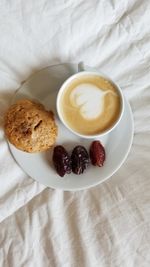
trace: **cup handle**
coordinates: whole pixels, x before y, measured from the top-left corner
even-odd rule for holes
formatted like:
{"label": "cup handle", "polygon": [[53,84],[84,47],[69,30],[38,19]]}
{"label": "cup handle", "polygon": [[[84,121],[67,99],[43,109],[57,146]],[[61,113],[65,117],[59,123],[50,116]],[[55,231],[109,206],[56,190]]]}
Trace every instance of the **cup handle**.
{"label": "cup handle", "polygon": [[85,71],[84,63],[82,61],[78,63],[78,72]]}

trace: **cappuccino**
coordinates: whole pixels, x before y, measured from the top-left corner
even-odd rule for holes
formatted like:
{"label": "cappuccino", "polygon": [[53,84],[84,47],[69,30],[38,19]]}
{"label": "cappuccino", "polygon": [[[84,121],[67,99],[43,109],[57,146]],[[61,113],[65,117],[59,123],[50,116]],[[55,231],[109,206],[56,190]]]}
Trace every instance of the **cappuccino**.
{"label": "cappuccino", "polygon": [[118,119],[120,115],[121,111],[121,98],[116,86],[106,79],[94,73],[89,75],[83,75],[79,77],[74,78],[70,83],[66,85],[61,95],[60,102],[60,111],[62,115],[63,119],[70,128],[74,131],[80,134],[85,135],[95,135],[100,134],[104,132],[113,126]]}

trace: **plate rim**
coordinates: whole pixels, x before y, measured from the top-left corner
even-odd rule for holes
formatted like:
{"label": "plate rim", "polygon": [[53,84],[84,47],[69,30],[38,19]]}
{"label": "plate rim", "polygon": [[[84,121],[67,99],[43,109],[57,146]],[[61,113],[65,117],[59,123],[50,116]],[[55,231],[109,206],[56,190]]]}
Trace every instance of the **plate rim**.
{"label": "plate rim", "polygon": [[[132,110],[128,100],[127,99],[124,94],[125,103],[126,109],[127,107],[130,115],[131,125],[131,135],[129,144],[125,154],[123,158],[112,173],[101,180],[95,182],[90,185],[86,185],[81,187],[75,188],[65,188],[65,186],[61,187],[56,187],[49,185],[43,183],[37,179],[33,178],[32,176],[28,174],[20,164],[15,157],[11,148],[13,145],[7,140],[10,152],[13,157],[15,161],[27,176],[38,182],[46,187],[53,189],[55,189],[65,191],[78,191],[88,189],[96,186],[99,185],[107,180],[113,176],[120,168],[123,164],[127,158],[131,149],[132,143],[133,143],[134,131],[134,122]],[[29,78],[26,79],[15,92],[14,97],[13,95],[11,103],[14,101],[15,97],[24,84],[30,80],[31,78],[32,80],[32,76],[36,75],[40,72],[50,68],[62,65],[70,64],[73,65],[77,65],[77,63],[65,62],[67,63],[54,64],[43,68],[30,75]],[[89,66],[87,66],[90,68],[93,68]],[[124,111],[125,113],[125,110]]]}

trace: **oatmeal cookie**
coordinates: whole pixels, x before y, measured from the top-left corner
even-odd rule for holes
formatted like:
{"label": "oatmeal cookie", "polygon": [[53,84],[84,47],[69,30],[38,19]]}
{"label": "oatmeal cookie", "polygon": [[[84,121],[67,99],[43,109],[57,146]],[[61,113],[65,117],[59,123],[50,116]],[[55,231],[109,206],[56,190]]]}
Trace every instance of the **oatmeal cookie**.
{"label": "oatmeal cookie", "polygon": [[32,101],[27,99],[23,99],[18,101],[9,108],[7,112],[5,117],[5,121],[4,125],[6,137],[8,138],[9,142],[13,144],[17,148],[24,151],[32,153],[33,152],[39,152],[44,151],[50,148],[55,142],[57,134],[57,128],[52,111],[47,111],[42,104],[38,103]]}

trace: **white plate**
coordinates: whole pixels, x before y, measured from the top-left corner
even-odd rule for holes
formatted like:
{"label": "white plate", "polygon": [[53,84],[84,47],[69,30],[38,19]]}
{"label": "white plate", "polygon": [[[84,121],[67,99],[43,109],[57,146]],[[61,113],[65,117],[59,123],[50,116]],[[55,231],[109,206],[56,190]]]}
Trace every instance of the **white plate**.
{"label": "white plate", "polygon": [[[54,188],[65,190],[78,190],[88,188],[97,185],[110,177],[118,170],[125,160],[129,152],[132,143],[133,135],[133,121],[131,109],[126,99],[125,102],[125,108],[123,116],[119,124],[113,131],[102,138],[101,139],[106,151],[106,160],[104,165],[102,168],[91,166],[81,175],[70,174],[62,178],[57,175],[55,171],[51,160],[52,154],[52,150],[47,151],[47,152],[30,154],[16,149],[13,145],[9,144],[11,152],[18,163],[27,174],[44,185]],[[56,110],[56,95],[62,83],[71,75],[77,72],[77,64],[61,64],[59,65],[51,66],[41,70],[30,77],[18,90],[13,100],[14,101],[23,97],[36,99],[43,103],[47,109],[52,109],[56,116],[56,120],[58,125],[59,133],[57,140],[57,144],[63,145],[70,152],[75,146],[80,144],[85,146],[87,149],[92,141],[82,139],[73,134],[63,126],[57,117]],[[86,69],[91,71],[91,67],[86,67]]]}

